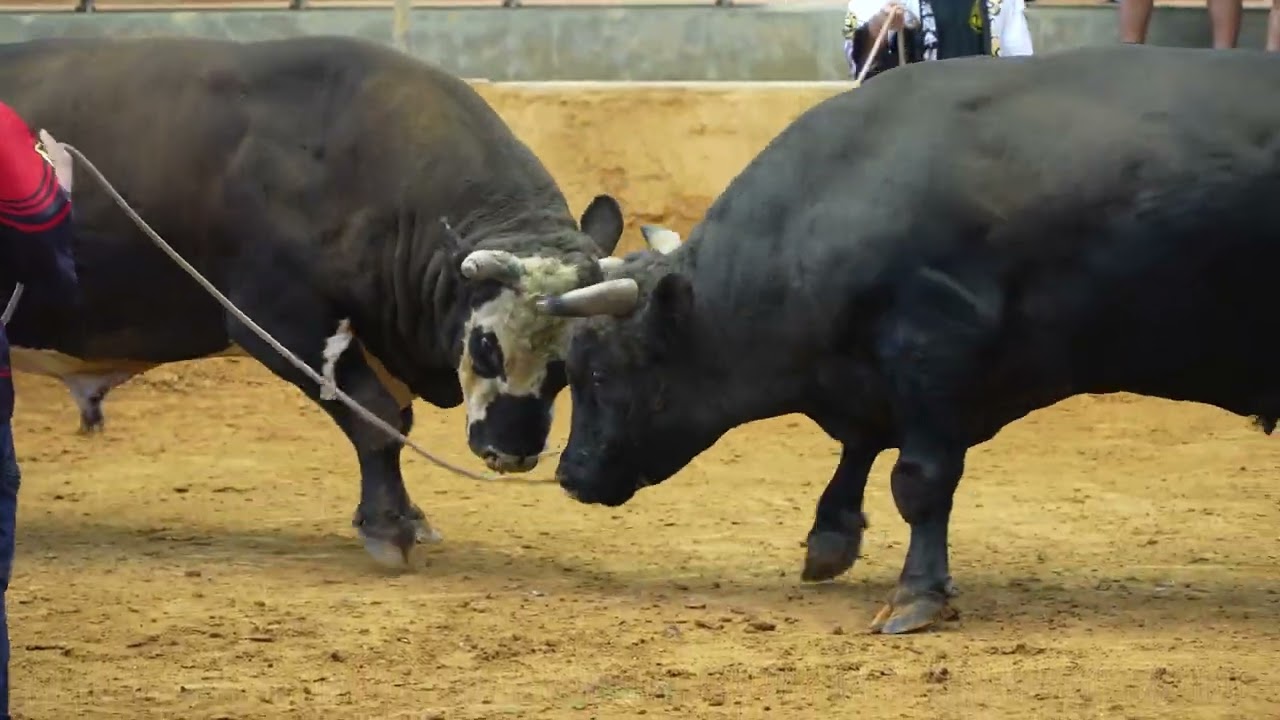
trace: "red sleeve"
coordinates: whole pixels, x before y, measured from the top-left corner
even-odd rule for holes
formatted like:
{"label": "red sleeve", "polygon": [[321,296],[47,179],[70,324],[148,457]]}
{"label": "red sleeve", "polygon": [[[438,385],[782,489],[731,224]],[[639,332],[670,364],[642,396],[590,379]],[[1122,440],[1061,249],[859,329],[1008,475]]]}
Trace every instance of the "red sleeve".
{"label": "red sleeve", "polygon": [[44,231],[61,223],[70,211],[69,199],[58,184],[52,162],[47,157],[41,143],[24,120],[10,106],[0,103],[0,223],[26,233]]}

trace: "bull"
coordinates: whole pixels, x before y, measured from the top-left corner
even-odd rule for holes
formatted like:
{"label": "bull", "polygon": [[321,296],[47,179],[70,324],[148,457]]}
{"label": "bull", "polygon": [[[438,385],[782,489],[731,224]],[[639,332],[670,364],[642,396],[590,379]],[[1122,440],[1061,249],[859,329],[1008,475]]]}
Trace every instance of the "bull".
{"label": "bull", "polygon": [[948,527],[967,452],[1026,414],[1078,394],[1128,393],[1209,404],[1255,420],[1269,435],[1280,413],[1280,316],[1270,307],[1280,263],[1280,61],[1261,52],[1118,46],[1089,48],[1025,58],[976,58],[910,65],[812,107],[777,136],[724,190],[678,250],[632,257],[601,285],[542,299],[543,311],[563,317],[588,317],[573,332],[567,364],[572,404],[571,432],[556,473],[564,490],[581,503],[620,506],[642,488],[665,481],[734,426],[791,412],[806,415],[843,446],[838,466],[817,504],[801,576],[807,582],[834,578],[854,566],[866,522],[862,507],[868,472],[879,452],[899,449],[890,480],[895,506],[911,533],[897,587],[870,626],[885,635],[925,629],[953,616]]}
{"label": "bull", "polygon": [[[599,194],[576,220],[547,168],[473,89],[459,78],[381,45],[347,38],[310,37],[246,43],[186,38],[44,40],[0,46],[0,95],[31,122],[86,153],[149,224],[238,307],[317,372],[324,368],[326,340],[348,326],[350,347],[326,368],[348,395],[405,435],[412,427],[414,396],[443,409],[466,403],[467,445],[495,471],[524,472],[536,466],[550,430],[553,398],[563,387],[567,321],[536,312],[535,297],[596,283],[623,229],[620,209],[613,197]],[[113,386],[160,364],[225,355],[251,356],[321,406],[353,444],[362,480],[353,522],[369,553],[381,562],[403,564],[412,545],[440,537],[406,492],[400,467],[401,445],[332,399],[222,307],[146,238],[98,185],[82,174],[75,197],[83,307],[74,319],[55,317],[51,300],[28,288],[9,327],[15,369],[62,379],[80,405],[82,430],[101,428],[103,398]],[[0,295],[12,290],[15,281],[0,269]]]}

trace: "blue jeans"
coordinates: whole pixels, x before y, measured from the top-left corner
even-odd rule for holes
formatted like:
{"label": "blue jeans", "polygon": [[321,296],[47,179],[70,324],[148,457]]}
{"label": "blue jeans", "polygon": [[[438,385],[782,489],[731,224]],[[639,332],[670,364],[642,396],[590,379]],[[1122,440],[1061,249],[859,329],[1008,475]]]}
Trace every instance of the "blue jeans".
{"label": "blue jeans", "polygon": [[9,672],[10,650],[5,596],[10,582],[15,551],[16,512],[21,475],[17,460],[13,441],[12,426],[10,422],[2,422],[0,426],[0,720],[9,720]]}

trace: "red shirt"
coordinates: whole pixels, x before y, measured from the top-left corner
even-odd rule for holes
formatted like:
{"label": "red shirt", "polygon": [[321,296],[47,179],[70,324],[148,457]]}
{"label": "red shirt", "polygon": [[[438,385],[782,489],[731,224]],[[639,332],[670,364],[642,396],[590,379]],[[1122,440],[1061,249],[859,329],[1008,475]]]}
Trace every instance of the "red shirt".
{"label": "red shirt", "polygon": [[[75,319],[64,312],[59,319],[50,321],[49,306],[73,313],[79,304],[78,282],[73,254],[71,196],[59,185],[53,165],[35,134],[13,109],[0,102],[0,309],[6,303],[15,283],[23,283],[32,297],[39,296],[43,300],[31,300],[24,294],[9,329],[0,325],[0,424],[12,418],[14,393],[10,370],[9,332],[16,332],[15,339],[29,347],[45,348],[43,322],[71,323]],[[30,307],[46,307],[44,313],[24,316],[23,303]]]}
{"label": "red shirt", "polygon": [[37,136],[17,113],[4,103],[0,103],[0,223],[24,233],[33,233],[47,230],[61,223],[70,211],[70,205],[60,191],[53,166]]}

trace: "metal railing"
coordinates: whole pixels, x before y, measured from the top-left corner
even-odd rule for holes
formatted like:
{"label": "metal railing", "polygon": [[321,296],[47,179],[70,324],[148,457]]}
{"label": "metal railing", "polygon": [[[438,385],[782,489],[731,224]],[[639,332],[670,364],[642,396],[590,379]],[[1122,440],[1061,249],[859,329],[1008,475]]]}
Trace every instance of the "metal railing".
{"label": "metal railing", "polygon": [[[410,5],[417,8],[472,7],[572,6],[601,7],[624,5],[697,5],[712,4],[723,7],[738,5],[778,4],[784,5],[817,4],[844,5],[846,0],[0,0],[0,13],[18,11],[48,12],[53,11],[71,11],[82,13],[128,11],[271,10],[302,10],[310,9],[376,9]],[[1113,5],[1114,0],[1032,0],[1036,6],[1086,6]],[[1155,4],[1161,6],[1191,5],[1203,8],[1204,0],[1156,0]],[[1245,0],[1245,7],[1269,5],[1270,0]]]}
{"label": "metal railing", "polygon": [[[390,9],[402,4],[403,0],[0,0],[0,12],[70,12],[83,13],[129,11],[269,10],[285,9],[299,11],[310,9]],[[690,0],[409,0],[413,8],[497,6],[515,8],[527,5],[583,6],[652,5],[668,5],[713,4],[717,6],[728,6],[736,4],[758,4],[761,0]],[[798,4],[815,0],[781,0]]]}

